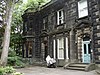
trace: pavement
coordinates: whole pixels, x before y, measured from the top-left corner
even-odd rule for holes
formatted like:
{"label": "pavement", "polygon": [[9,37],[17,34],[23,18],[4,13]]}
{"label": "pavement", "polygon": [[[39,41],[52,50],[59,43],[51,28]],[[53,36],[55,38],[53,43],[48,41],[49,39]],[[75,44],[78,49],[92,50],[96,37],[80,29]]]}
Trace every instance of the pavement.
{"label": "pavement", "polygon": [[33,67],[28,67],[17,69],[17,72],[21,72],[25,74],[23,75],[98,75],[95,71],[95,70],[87,72],[83,71],[71,70],[64,69],[63,67],[51,68],[44,67],[38,66],[31,66]]}

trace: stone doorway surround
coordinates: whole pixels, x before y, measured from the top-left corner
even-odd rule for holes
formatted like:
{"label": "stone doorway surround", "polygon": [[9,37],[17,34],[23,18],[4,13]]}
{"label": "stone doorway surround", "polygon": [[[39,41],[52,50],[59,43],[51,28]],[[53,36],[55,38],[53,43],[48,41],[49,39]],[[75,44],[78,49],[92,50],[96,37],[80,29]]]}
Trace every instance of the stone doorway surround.
{"label": "stone doorway surround", "polygon": [[76,37],[75,41],[77,45],[77,50],[78,54],[77,52],[78,56],[78,62],[82,62],[82,42],[84,37],[90,37],[88,38],[92,39],[91,28],[92,27],[85,27],[87,28],[83,28],[76,30]]}

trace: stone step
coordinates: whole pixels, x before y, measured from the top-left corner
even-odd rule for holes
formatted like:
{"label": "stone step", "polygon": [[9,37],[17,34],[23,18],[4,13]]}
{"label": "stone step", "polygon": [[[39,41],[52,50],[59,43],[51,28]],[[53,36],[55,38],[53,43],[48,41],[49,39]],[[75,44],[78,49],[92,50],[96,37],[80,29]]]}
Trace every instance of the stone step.
{"label": "stone step", "polygon": [[86,64],[72,64],[68,66],[71,67],[75,67],[84,68],[88,65]]}
{"label": "stone step", "polygon": [[95,64],[91,63],[90,64],[86,63],[70,63],[68,64],[67,64],[63,67],[66,69],[79,70],[88,71],[96,69],[95,68]]}
{"label": "stone step", "polygon": [[96,73],[99,75],[100,75],[100,69],[96,69]]}
{"label": "stone step", "polygon": [[66,68],[69,69],[76,70],[80,70],[85,71],[85,67],[89,64],[84,63],[86,64],[82,63],[72,63]]}
{"label": "stone step", "polygon": [[67,67],[66,69],[74,70],[78,70],[85,71],[85,68],[73,67]]}

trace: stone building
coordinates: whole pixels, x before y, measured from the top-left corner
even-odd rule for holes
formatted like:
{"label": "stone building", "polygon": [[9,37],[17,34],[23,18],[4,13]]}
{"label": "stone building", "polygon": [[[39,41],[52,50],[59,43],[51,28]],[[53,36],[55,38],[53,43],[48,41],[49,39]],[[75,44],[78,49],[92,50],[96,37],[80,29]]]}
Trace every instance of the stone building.
{"label": "stone building", "polygon": [[53,0],[51,1],[42,7],[38,11],[34,12],[27,12],[29,9],[22,15],[23,21],[23,57],[28,58],[32,58],[30,59],[34,62],[40,61],[38,62],[44,62],[47,55],[49,55],[57,60],[57,65],[62,66],[66,63],[70,62],[87,63],[96,63],[100,64],[100,0]]}

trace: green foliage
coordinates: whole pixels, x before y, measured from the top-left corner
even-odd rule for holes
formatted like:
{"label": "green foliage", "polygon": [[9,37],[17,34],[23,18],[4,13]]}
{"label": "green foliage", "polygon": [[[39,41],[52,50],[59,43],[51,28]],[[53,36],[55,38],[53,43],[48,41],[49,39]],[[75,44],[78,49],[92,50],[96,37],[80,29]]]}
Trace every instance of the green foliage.
{"label": "green foliage", "polygon": [[21,57],[16,55],[16,52],[12,49],[9,50],[8,59],[8,64],[6,65],[11,66],[18,66],[22,67],[26,65],[24,64]]}
{"label": "green foliage", "polygon": [[23,73],[17,72],[15,73],[12,74],[14,75],[23,75]]}
{"label": "green foliage", "polygon": [[0,67],[0,75],[3,75],[5,71],[3,67]]}
{"label": "green foliage", "polygon": [[22,0],[19,0],[18,4],[17,2],[16,4],[13,11],[13,15],[11,29],[11,36],[10,43],[10,47],[16,50],[17,48],[18,50],[18,46],[19,44],[19,49],[21,52],[21,46],[20,46],[22,43],[22,38],[23,26],[22,15],[23,15],[25,10],[29,8],[32,8],[32,10],[28,10],[27,12],[32,12],[30,11],[34,12],[38,10],[41,6],[48,2],[48,0],[28,0],[28,3],[24,4],[23,5]]}
{"label": "green foliage", "polygon": [[22,60],[17,60],[16,63],[17,66],[24,67],[25,66],[25,62],[24,64]]}
{"label": "green foliage", "polygon": [[17,59],[16,54],[16,52],[12,49],[9,50],[8,59],[8,65],[10,66],[14,66]]}
{"label": "green foliage", "polygon": [[23,62],[21,57],[17,56],[16,57],[16,52],[14,51],[18,49],[20,52],[21,50],[20,46],[21,47],[20,45],[22,44],[22,38],[23,26],[22,15],[23,15],[25,10],[29,8],[32,8],[33,13],[34,12],[38,10],[41,6],[48,2],[48,0],[28,0],[28,3],[24,4],[23,5],[22,0],[18,0],[20,1],[15,5],[13,12],[13,15],[11,28],[11,32],[10,47],[11,49],[9,51],[8,61],[8,65],[13,66],[24,66],[25,64]]}
{"label": "green foliage", "polygon": [[9,54],[8,55],[9,57],[13,57],[16,56],[16,52],[11,48],[9,50]]}
{"label": "green foliage", "polygon": [[46,4],[46,3],[50,1],[51,0],[28,0],[28,3],[26,5],[27,9],[26,12],[34,12],[41,9],[39,8],[41,7]]}
{"label": "green foliage", "polygon": [[0,67],[0,75],[9,75],[7,74],[14,75],[23,75],[23,73],[17,72],[16,71],[13,67],[9,66],[5,67]]}
{"label": "green foliage", "polygon": [[9,73],[14,73],[15,71],[15,69],[11,67],[7,67],[9,66],[5,67],[0,67],[0,75],[5,75]]}
{"label": "green foliage", "polygon": [[22,58],[18,56],[13,56],[15,57],[8,57],[8,65],[11,66],[17,66],[24,67],[25,65],[22,60]]}
{"label": "green foliage", "polygon": [[8,66],[4,68],[4,70],[6,74],[10,73],[14,73],[15,71],[16,70],[12,67],[11,67]]}
{"label": "green foliage", "polygon": [[11,66],[15,66],[15,63],[17,58],[15,57],[8,57],[8,65]]}

